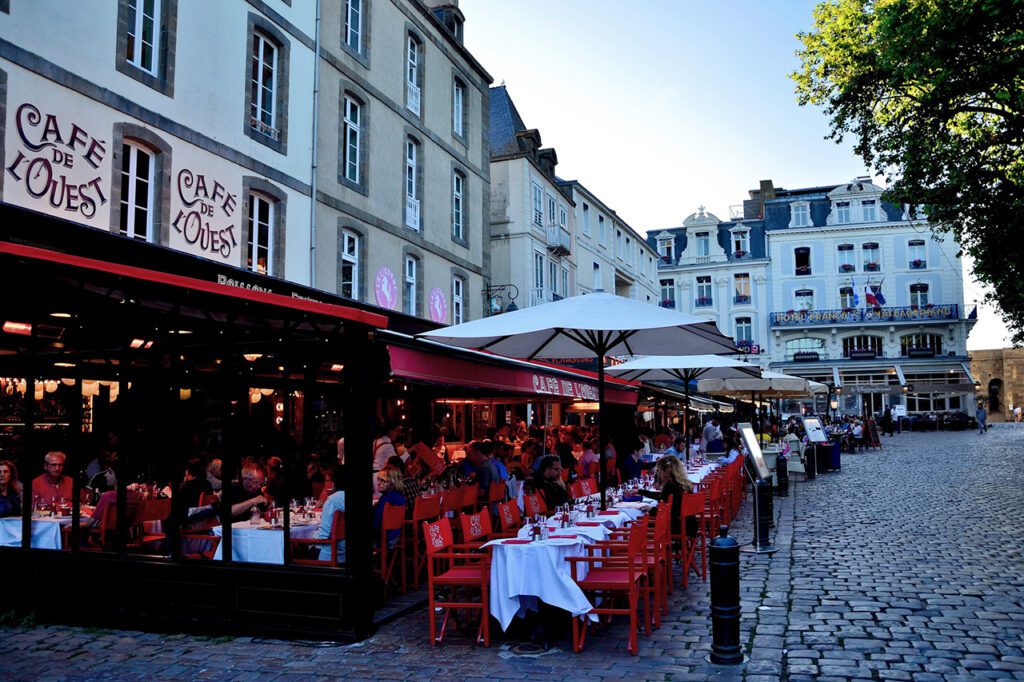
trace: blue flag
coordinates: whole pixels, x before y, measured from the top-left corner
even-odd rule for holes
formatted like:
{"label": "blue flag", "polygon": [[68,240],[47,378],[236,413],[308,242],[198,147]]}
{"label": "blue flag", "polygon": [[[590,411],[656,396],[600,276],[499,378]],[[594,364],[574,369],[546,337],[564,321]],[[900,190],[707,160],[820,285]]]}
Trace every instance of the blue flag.
{"label": "blue flag", "polygon": [[886,302],[881,290],[882,286],[882,283],[880,283],[877,288],[875,292],[875,298],[879,306],[882,306],[886,304]]}
{"label": "blue flag", "polygon": [[853,301],[854,307],[859,307],[860,302],[860,298],[857,292],[857,288],[854,281],[851,276],[851,285],[853,292]]}

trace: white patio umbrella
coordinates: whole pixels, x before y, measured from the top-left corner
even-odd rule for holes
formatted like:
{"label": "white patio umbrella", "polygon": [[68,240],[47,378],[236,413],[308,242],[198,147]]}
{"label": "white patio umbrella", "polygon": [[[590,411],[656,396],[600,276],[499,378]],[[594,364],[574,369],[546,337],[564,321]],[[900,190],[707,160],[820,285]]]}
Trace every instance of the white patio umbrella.
{"label": "white patio umbrella", "polygon": [[[521,358],[575,358],[593,355],[597,361],[600,426],[606,429],[604,362],[606,357],[617,355],[680,355],[738,353],[732,340],[721,334],[714,323],[706,319],[603,292],[586,294],[426,332],[421,336],[459,347],[483,349],[505,356]],[[602,501],[604,507],[606,449],[602,447],[600,468]]]}
{"label": "white patio umbrella", "polygon": [[[691,381],[702,379],[737,379],[750,378],[759,379],[762,374],[760,367],[740,360],[713,355],[650,356],[631,361],[608,368],[608,372],[624,379],[654,381],[679,380],[683,382],[687,410],[690,406],[689,385]],[[690,444],[687,420],[684,412],[684,429],[688,454]]]}
{"label": "white patio umbrella", "polygon": [[730,378],[719,379],[711,378],[698,380],[698,391],[712,395],[727,396],[739,396],[750,394],[751,403],[755,404],[754,395],[759,394],[763,397],[775,398],[798,397],[807,396],[819,391],[812,384],[828,389],[818,382],[813,382],[804,378],[771,371],[763,371],[760,378]]}

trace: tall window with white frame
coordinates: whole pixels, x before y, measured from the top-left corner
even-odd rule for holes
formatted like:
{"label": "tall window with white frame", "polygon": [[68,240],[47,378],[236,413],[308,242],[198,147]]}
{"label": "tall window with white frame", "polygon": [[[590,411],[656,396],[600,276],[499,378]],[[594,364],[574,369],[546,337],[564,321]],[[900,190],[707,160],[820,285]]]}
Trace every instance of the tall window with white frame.
{"label": "tall window with white frame", "polygon": [[453,79],[452,106],[452,129],[454,134],[460,137],[464,136],[465,102],[465,87],[459,79]]}
{"label": "tall window with white frame", "polygon": [[404,275],[404,312],[410,315],[417,315],[418,286],[418,259],[414,256],[406,256],[405,260]]}
{"label": "tall window with white frame", "polygon": [[799,276],[812,275],[810,247],[798,247],[794,249],[795,267],[795,275]]}
{"label": "tall window with white frame", "polygon": [[802,203],[792,204],[791,209],[792,214],[791,219],[791,227],[804,227],[809,226],[810,222],[809,213],[809,205]]}
{"label": "tall window with white frame", "polygon": [[456,325],[461,324],[464,320],[464,290],[465,284],[463,279],[458,276],[453,276],[452,281],[452,324]]}
{"label": "tall window with white frame", "polygon": [[696,257],[706,257],[710,255],[710,233],[706,232],[700,232],[696,234]]}
{"label": "tall window with white frame", "polygon": [[749,238],[749,232],[744,230],[733,233],[733,237],[734,257],[741,258],[750,253]]}
{"label": "tall window with white frame", "polygon": [[463,201],[465,177],[458,171],[454,171],[452,183],[452,237],[460,241],[465,239]]}
{"label": "tall window with white frame", "polygon": [[928,305],[929,301],[929,285],[925,283],[915,283],[910,285],[909,289],[911,306],[916,307],[924,307]]}
{"label": "tall window with white frame", "polygon": [[539,227],[543,227],[543,191],[540,185],[534,183],[532,186],[532,200],[533,224]]}
{"label": "tall window with white frame", "polygon": [[251,56],[250,99],[250,125],[254,130],[275,140],[279,138],[276,117],[276,96],[278,84],[278,47],[265,36],[257,31],[253,37],[253,52]]}
{"label": "tall window with white frame", "polygon": [[796,310],[802,310],[809,311],[814,309],[814,291],[810,289],[802,289],[796,291],[794,294],[794,298]]}
{"label": "tall window with white frame", "polygon": [[420,202],[418,196],[418,178],[419,146],[417,142],[411,138],[406,138],[405,167],[405,196],[406,200],[405,221],[406,226],[418,231],[420,227]]}
{"label": "tall window with white frame", "polygon": [[347,47],[357,54],[362,52],[362,34],[363,0],[346,0],[345,17],[344,31],[345,30],[344,40]]}
{"label": "tall window with white frame", "polygon": [[593,262],[593,278],[592,287],[593,291],[603,290],[601,273],[600,264],[596,262]]}
{"label": "tall window with white frame", "polygon": [[844,309],[850,309],[855,307],[854,291],[852,286],[844,286],[839,289],[839,297],[840,307]]}
{"label": "tall window with white frame", "polygon": [[361,184],[361,177],[360,166],[362,150],[362,133],[361,126],[362,108],[359,102],[347,93],[344,97],[343,136],[343,151],[344,177],[351,182],[357,184]]}
{"label": "tall window with white frame", "polygon": [[552,260],[549,263],[549,274],[548,285],[549,289],[548,300],[557,300],[561,297],[558,294],[558,264]]}
{"label": "tall window with white frame", "polygon": [[531,305],[535,305],[544,301],[545,258],[543,254],[536,252],[534,254],[534,283],[533,294],[531,297]]}
{"label": "tall window with white frame", "polygon": [[154,188],[155,160],[150,152],[134,144],[124,143],[122,147],[121,180],[120,233],[132,238],[147,241],[153,241],[154,203]]}
{"label": "tall window with white frame", "polygon": [[128,6],[127,61],[152,75],[157,75],[159,65],[161,0],[128,0]]}
{"label": "tall window with white frame", "polygon": [[341,264],[340,294],[344,299],[359,300],[359,271],[360,265],[359,260],[360,236],[348,230],[342,230]]}
{"label": "tall window with white frame", "polygon": [[749,317],[737,317],[735,322],[736,332],[734,341],[738,344],[744,343],[749,345],[753,342],[752,329],[752,319]]}
{"label": "tall window with white frame", "polygon": [[698,276],[696,279],[696,292],[695,307],[709,307],[713,305],[712,284],[711,276]]}
{"label": "tall window with white frame", "polygon": [[676,307],[675,282],[673,279],[660,279],[661,300],[661,307],[673,309]]}
{"label": "tall window with white frame", "polygon": [[266,275],[278,274],[272,272],[273,252],[273,237],[274,203],[267,197],[256,193],[250,194],[247,219],[247,228],[248,237],[246,267],[250,271]]}
{"label": "tall window with white frame", "polygon": [[751,303],[751,281],[749,273],[738,273],[734,275],[734,304],[741,305],[747,305]]}
{"label": "tall window with white frame", "polygon": [[848,273],[855,272],[856,268],[854,256],[854,246],[851,244],[840,244],[837,248],[837,261],[839,273]]}
{"label": "tall window with white frame", "polygon": [[607,242],[607,236],[605,216],[598,214],[599,238],[599,242],[604,246]]}
{"label": "tall window with white frame", "polygon": [[583,225],[582,229],[585,236],[591,236],[591,214],[590,207],[585,201],[582,205],[582,221]]}
{"label": "tall window with white frame", "polygon": [[879,243],[874,242],[863,243],[862,249],[863,253],[863,265],[865,272],[878,272],[881,268]]}
{"label": "tall window with white frame", "polygon": [[407,95],[406,108],[414,114],[419,117],[421,108],[420,72],[421,68],[421,42],[410,32],[406,38],[406,89]]}
{"label": "tall window with white frame", "polygon": [[556,201],[554,197],[550,195],[547,195],[547,223],[550,225],[556,225]]}
{"label": "tall window with white frame", "polygon": [[862,222],[876,222],[878,219],[877,200],[861,200],[862,218]]}
{"label": "tall window with white frame", "polygon": [[925,269],[927,265],[925,246],[925,240],[916,239],[912,240],[908,243],[908,263],[909,269]]}
{"label": "tall window with white frame", "polygon": [[836,203],[837,218],[836,221],[839,224],[847,224],[851,222],[850,201],[840,201]]}
{"label": "tall window with white frame", "polygon": [[569,270],[563,267],[561,275],[561,294],[563,298],[568,297],[569,281]]}

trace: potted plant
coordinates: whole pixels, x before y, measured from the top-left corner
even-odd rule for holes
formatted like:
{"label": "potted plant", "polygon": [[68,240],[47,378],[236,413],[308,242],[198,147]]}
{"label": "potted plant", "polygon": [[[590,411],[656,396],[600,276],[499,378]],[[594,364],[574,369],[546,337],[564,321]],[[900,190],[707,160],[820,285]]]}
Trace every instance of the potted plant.
{"label": "potted plant", "polygon": [[675,308],[675,300],[667,298],[660,303],[663,308]]}
{"label": "potted plant", "polygon": [[855,309],[851,307],[844,307],[840,310],[844,313],[850,313],[854,312]]}
{"label": "potted plant", "polygon": [[879,268],[879,264],[876,262],[866,262],[865,265],[865,271],[877,271]]}
{"label": "potted plant", "polygon": [[711,297],[698,297],[696,302],[698,306],[707,306],[711,305],[712,301]]}
{"label": "potted plant", "polygon": [[796,275],[807,275],[811,273],[810,266],[796,266]]}
{"label": "potted plant", "polygon": [[924,260],[917,258],[919,259],[913,259],[911,262],[911,266],[915,269],[922,268],[924,264]]}
{"label": "potted plant", "polygon": [[741,258],[745,256],[747,251],[738,249],[734,253],[735,257],[737,258]]}
{"label": "potted plant", "polygon": [[660,257],[662,261],[669,264],[673,261],[670,255],[664,255]]}
{"label": "potted plant", "polygon": [[854,266],[848,263],[840,264],[840,272],[846,273],[854,271]]}

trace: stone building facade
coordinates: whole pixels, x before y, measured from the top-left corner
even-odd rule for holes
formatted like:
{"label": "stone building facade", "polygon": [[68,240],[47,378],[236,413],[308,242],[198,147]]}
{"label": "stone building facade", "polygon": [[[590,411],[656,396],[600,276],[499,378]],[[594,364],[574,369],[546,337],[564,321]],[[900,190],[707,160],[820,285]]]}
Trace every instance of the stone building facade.
{"label": "stone building facade", "polygon": [[1024,405],[1024,348],[1005,348],[1004,349],[976,350],[971,352],[971,370],[977,382],[978,397],[986,400],[991,421],[1009,421],[1013,418],[1010,412],[1011,408],[1020,405]]}

